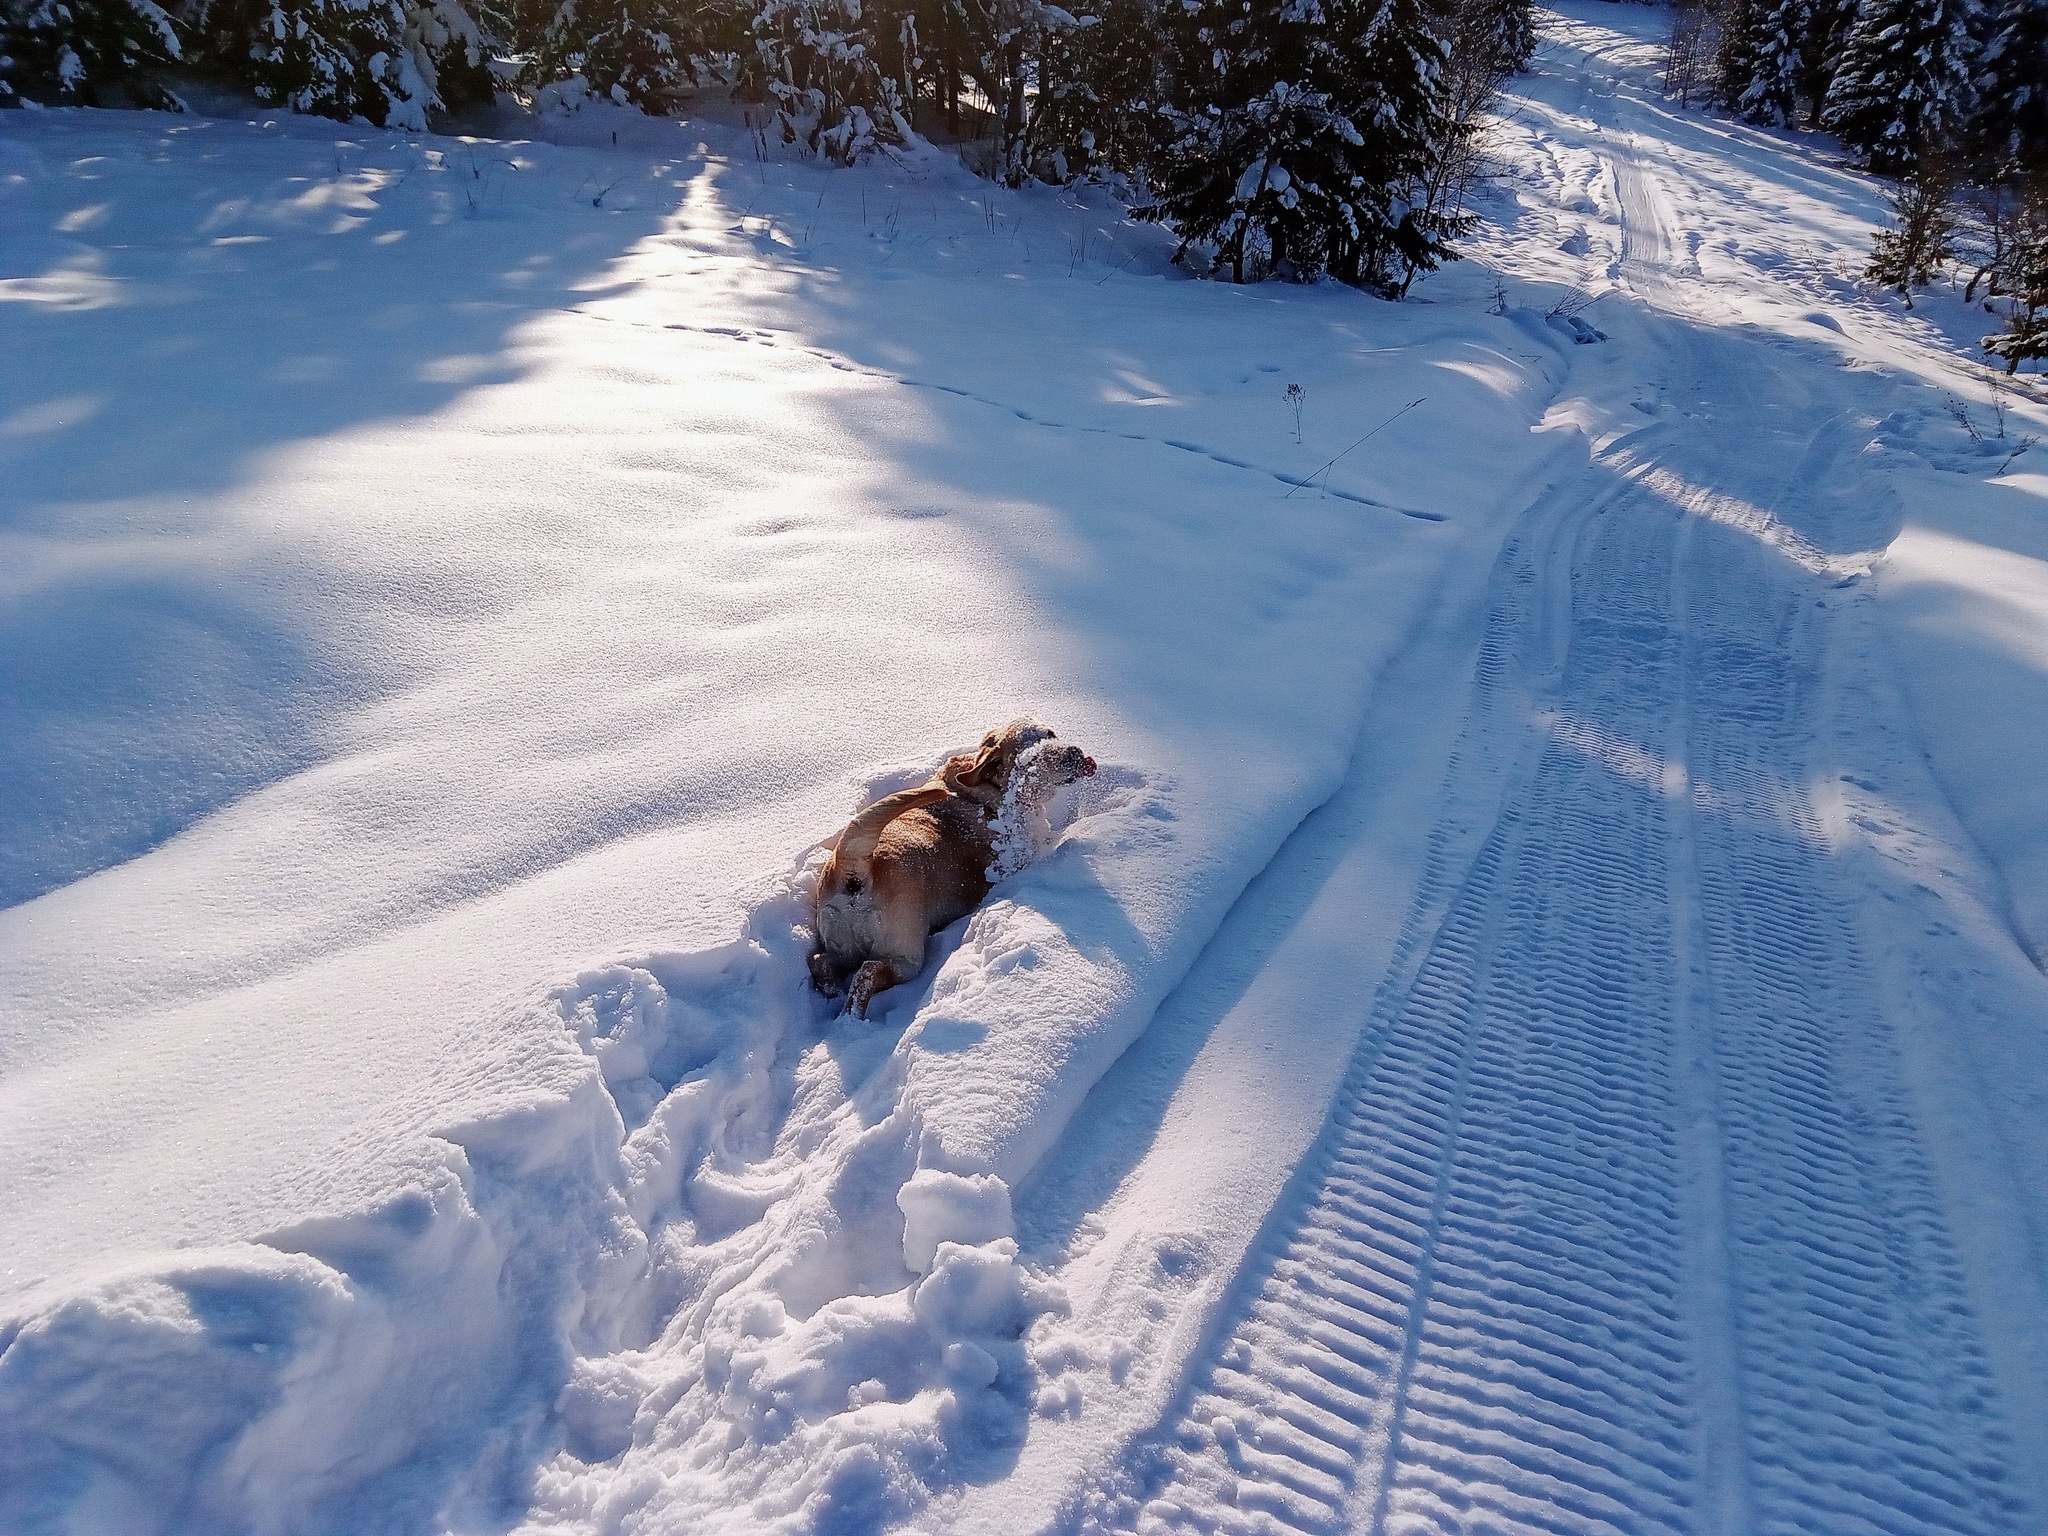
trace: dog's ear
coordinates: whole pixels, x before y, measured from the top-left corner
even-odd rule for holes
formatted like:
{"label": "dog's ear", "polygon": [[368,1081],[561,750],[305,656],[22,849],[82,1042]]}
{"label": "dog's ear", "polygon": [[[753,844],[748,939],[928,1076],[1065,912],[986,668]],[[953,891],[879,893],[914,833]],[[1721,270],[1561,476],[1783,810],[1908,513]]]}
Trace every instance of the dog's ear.
{"label": "dog's ear", "polygon": [[[945,773],[946,781],[951,785],[968,788],[982,787],[1000,754],[1000,741],[992,738],[985,740],[976,752],[953,758]],[[965,766],[953,766],[962,763],[964,758]]]}

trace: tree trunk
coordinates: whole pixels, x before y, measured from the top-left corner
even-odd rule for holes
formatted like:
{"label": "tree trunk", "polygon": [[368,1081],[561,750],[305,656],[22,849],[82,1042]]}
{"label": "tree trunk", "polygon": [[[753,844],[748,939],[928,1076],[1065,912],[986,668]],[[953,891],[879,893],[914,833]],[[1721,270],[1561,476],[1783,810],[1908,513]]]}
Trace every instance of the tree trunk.
{"label": "tree trunk", "polygon": [[1020,154],[1025,131],[1025,37],[1021,28],[1006,42],[1004,59],[1007,85],[1002,137],[1003,172],[1005,181],[1014,186],[1021,178],[1016,162]]}

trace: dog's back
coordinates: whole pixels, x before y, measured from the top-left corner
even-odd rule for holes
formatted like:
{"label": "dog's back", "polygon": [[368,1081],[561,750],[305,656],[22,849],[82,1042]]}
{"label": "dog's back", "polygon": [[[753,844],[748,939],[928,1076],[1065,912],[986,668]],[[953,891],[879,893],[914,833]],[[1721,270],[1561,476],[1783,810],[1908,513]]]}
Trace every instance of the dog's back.
{"label": "dog's back", "polygon": [[820,874],[816,914],[819,947],[837,967],[849,972],[868,958],[917,955],[920,965],[924,939],[974,909],[988,892],[987,868],[992,857],[990,834],[982,808],[970,801],[950,798],[904,811],[888,820],[865,859],[857,862],[836,853]]}

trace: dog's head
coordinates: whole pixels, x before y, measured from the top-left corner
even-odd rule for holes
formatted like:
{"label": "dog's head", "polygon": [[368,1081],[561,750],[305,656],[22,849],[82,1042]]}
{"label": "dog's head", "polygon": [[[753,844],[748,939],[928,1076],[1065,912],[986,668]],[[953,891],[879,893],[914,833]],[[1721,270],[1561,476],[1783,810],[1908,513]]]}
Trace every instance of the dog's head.
{"label": "dog's head", "polygon": [[993,809],[1000,802],[1021,759],[1035,748],[1033,758],[1039,772],[1052,784],[1068,783],[1096,772],[1096,763],[1078,748],[1057,741],[1054,731],[1026,717],[987,734],[975,750],[951,758],[942,773],[942,781],[954,794]]}

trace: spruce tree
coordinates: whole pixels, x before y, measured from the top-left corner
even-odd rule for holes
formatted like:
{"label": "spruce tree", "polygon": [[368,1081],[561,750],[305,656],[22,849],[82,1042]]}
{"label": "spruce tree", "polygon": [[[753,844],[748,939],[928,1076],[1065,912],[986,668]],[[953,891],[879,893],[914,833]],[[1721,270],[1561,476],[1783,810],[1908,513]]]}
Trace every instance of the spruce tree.
{"label": "spruce tree", "polygon": [[837,163],[849,165],[884,144],[900,143],[910,135],[896,83],[880,67],[873,35],[864,22],[860,0],[759,0],[750,22],[748,44],[741,52],[740,89],[748,98],[772,105],[782,139],[816,152]]}
{"label": "spruce tree", "polygon": [[1835,131],[1879,174],[1898,175],[1910,172],[1924,153],[1943,151],[1957,141],[1968,118],[1975,14],[1974,0],[1861,0],[1825,101],[1822,125]]}
{"label": "spruce tree", "polygon": [[1195,0],[1178,31],[1172,101],[1162,115],[1163,133],[1151,164],[1154,198],[1136,216],[1170,222],[1188,243],[1210,243],[1235,282],[1279,272],[1307,278],[1327,272],[1350,282],[1386,288],[1398,285],[1402,267],[1426,270],[1445,257],[1446,223],[1408,198],[1426,177],[1443,140],[1440,88],[1446,47],[1419,0]]}
{"label": "spruce tree", "polygon": [[1044,0],[943,0],[950,17],[945,30],[959,50],[953,65],[973,80],[990,103],[996,131],[995,152],[987,173],[1010,185],[1018,185],[1029,175],[1031,113],[1035,68],[1044,57],[1048,32],[1075,25],[1074,15]]}
{"label": "spruce tree", "polygon": [[1807,0],[1807,14],[1798,73],[1799,95],[1809,123],[1819,120],[1851,26],[1856,16],[1856,0]]}
{"label": "spruce tree", "polygon": [[1093,128],[1097,159],[1113,171],[1131,173],[1139,168],[1147,141],[1147,120],[1159,97],[1163,65],[1159,44],[1162,26],[1157,0],[1103,0],[1092,8],[1094,24],[1082,38],[1083,67],[1098,117]]}
{"label": "spruce tree", "polygon": [[1893,193],[1894,227],[1877,233],[1865,276],[1896,290],[1911,309],[1913,291],[1929,284],[1953,254],[1955,180],[1947,162],[1939,155],[1928,155],[1898,185]]}
{"label": "spruce tree", "polygon": [[491,86],[480,32],[460,0],[217,0],[198,15],[208,58],[246,82],[261,100],[286,106],[294,111],[417,131],[426,129],[428,112],[488,98]]}
{"label": "spruce tree", "polygon": [[[1448,48],[1437,92],[1439,133],[1428,168],[1420,178],[1412,201],[1447,237],[1463,233],[1471,221],[1463,207],[1470,188],[1485,172],[1484,140],[1489,116],[1506,81],[1526,64],[1536,42],[1532,0],[1438,0],[1436,25]],[[1404,263],[1396,288],[1403,292],[1421,268]]]}
{"label": "spruce tree", "polygon": [[545,82],[580,74],[596,96],[661,115],[708,74],[710,46],[692,8],[678,0],[561,0],[541,39],[531,69],[532,78]]}
{"label": "spruce tree", "polygon": [[[1481,33],[1480,47],[1492,57],[1503,80],[1525,69],[1533,55],[1538,41],[1534,0],[1481,0],[1473,14]],[[1454,38],[1451,44],[1455,52],[1457,44]]]}
{"label": "spruce tree", "polygon": [[142,81],[141,70],[180,58],[180,42],[168,16],[153,0],[0,0],[0,107],[23,102],[105,104],[107,88],[125,85],[144,104],[176,103]]}
{"label": "spruce tree", "polygon": [[526,74],[529,79],[539,80],[539,60],[545,48],[549,31],[560,10],[560,0],[472,0],[472,13],[488,49],[494,53],[528,60]]}
{"label": "spruce tree", "polygon": [[260,0],[244,9],[245,25],[238,29],[241,71],[260,99],[298,111],[348,120],[359,117],[382,125],[397,107],[402,120],[422,110],[426,86],[404,49],[404,12],[399,0]]}
{"label": "spruce tree", "polygon": [[1977,115],[1970,134],[1975,148],[1989,161],[1994,175],[2016,165],[2048,170],[2048,0],[2004,0],[1990,20],[1987,42],[1980,59]]}
{"label": "spruce tree", "polygon": [[1072,19],[1048,8],[1046,22],[1040,26],[1026,131],[1026,159],[1032,174],[1044,180],[1062,183],[1092,173],[1133,173],[1142,166],[1146,123],[1159,87],[1158,12],[1155,0],[1109,0]]}
{"label": "spruce tree", "polygon": [[1724,97],[1735,111],[1751,122],[1777,126],[1796,126],[1798,119],[1799,85],[1804,63],[1803,45],[1812,21],[1811,0],[1755,0],[1741,9],[1737,23],[1724,36]]}
{"label": "spruce tree", "polygon": [[1060,185],[1078,178],[1096,166],[1101,150],[1098,129],[1110,113],[1090,66],[1099,19],[1091,16],[1044,28],[1039,35],[1025,135],[1023,159],[1032,176]]}

